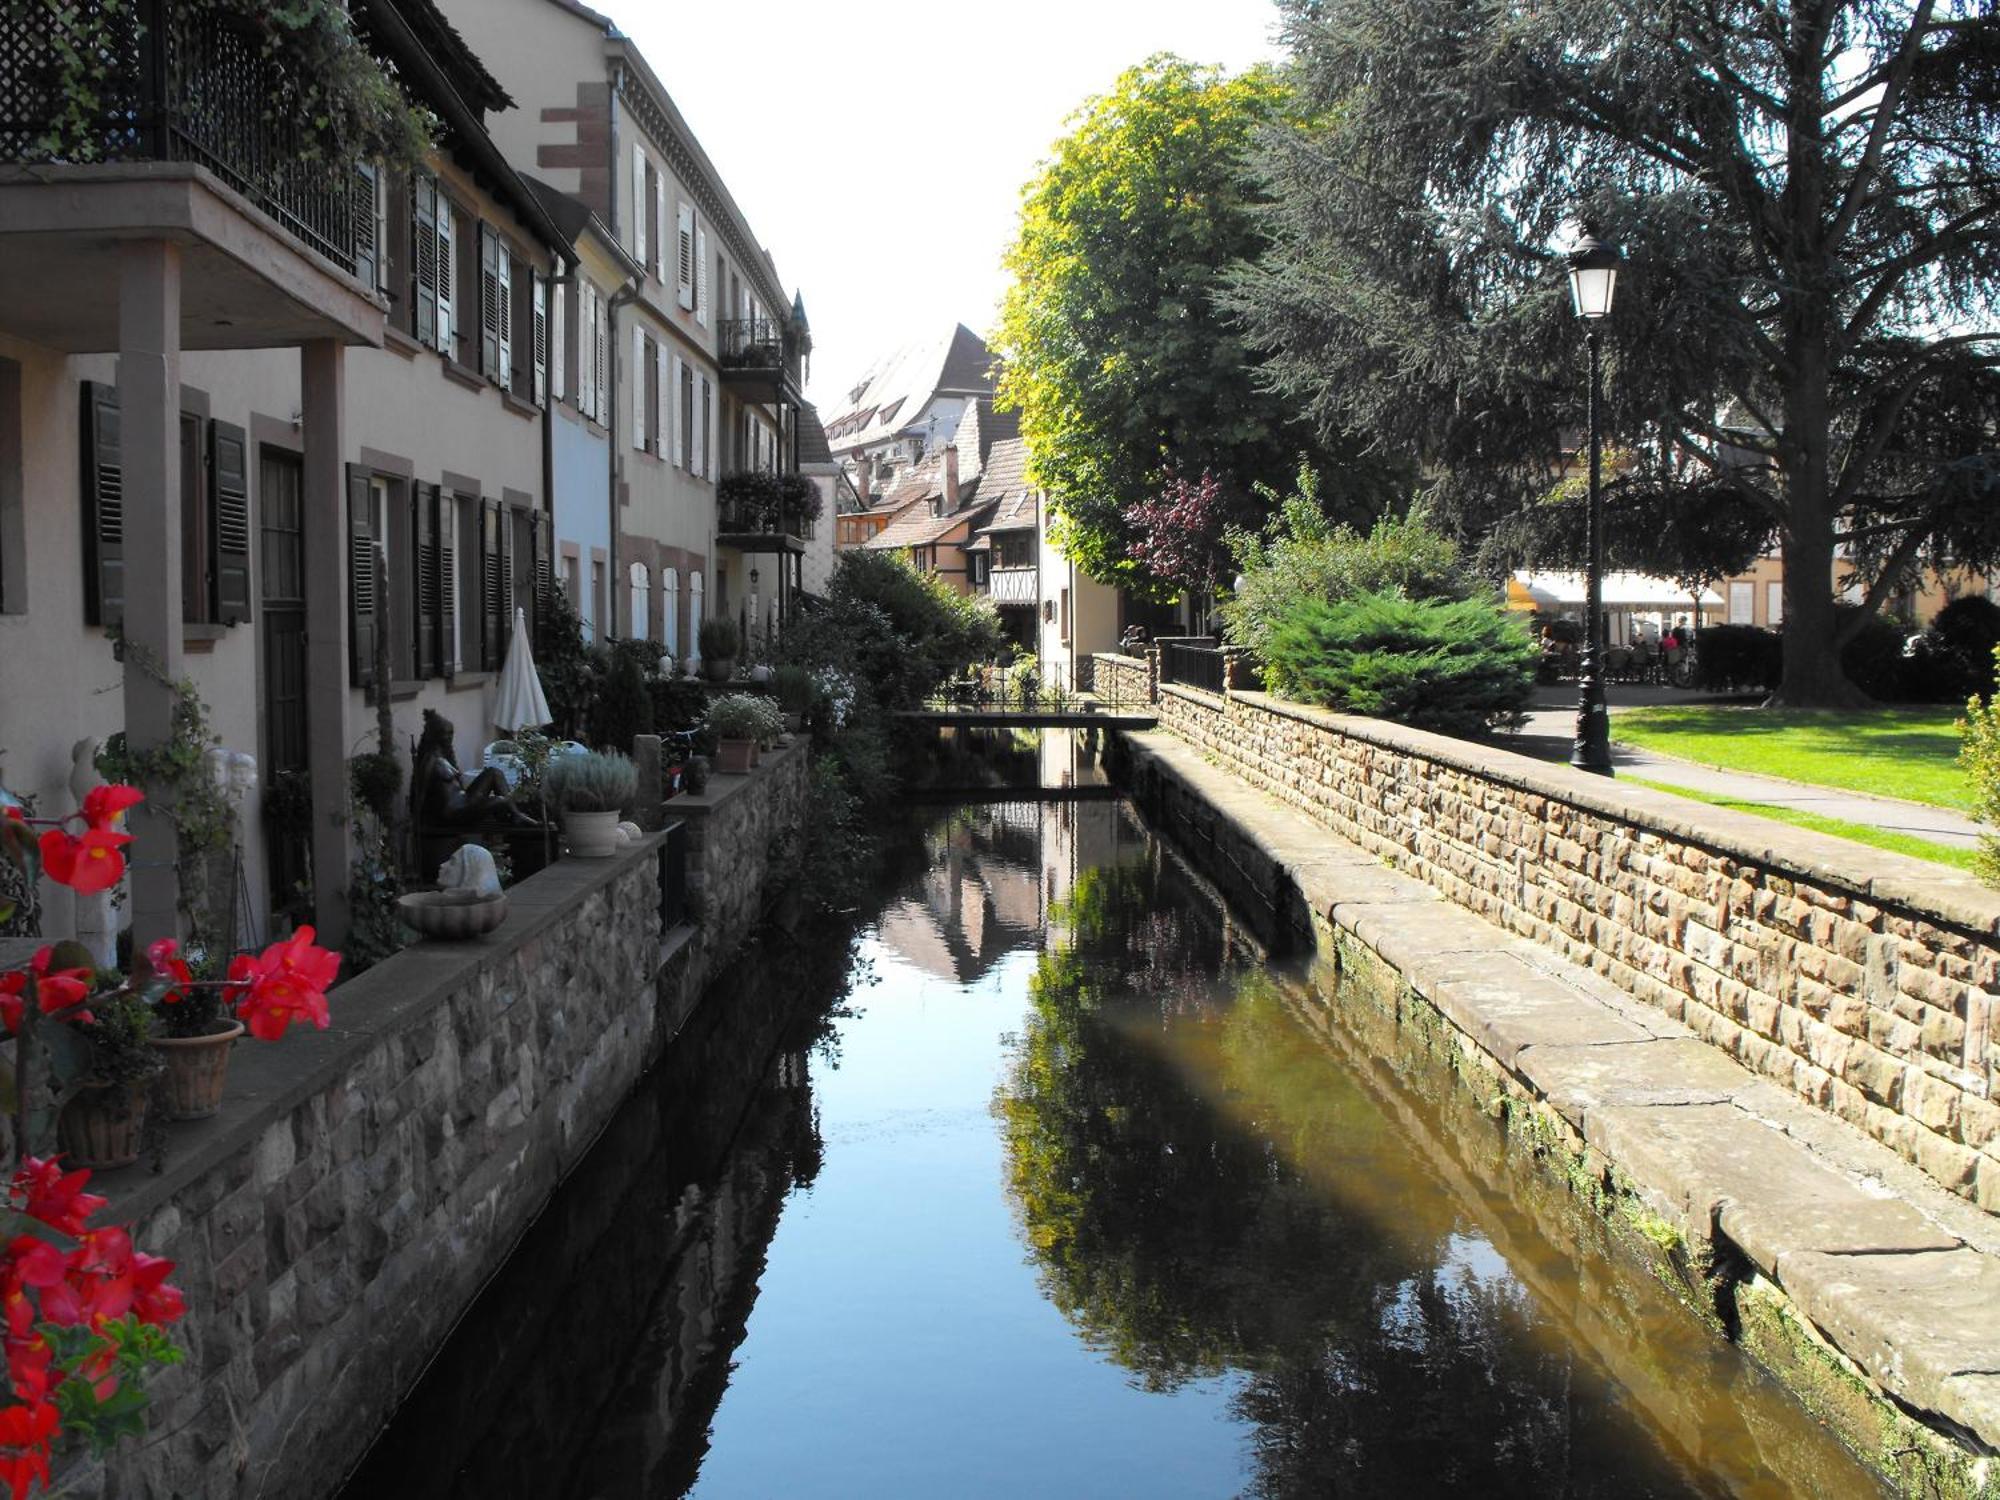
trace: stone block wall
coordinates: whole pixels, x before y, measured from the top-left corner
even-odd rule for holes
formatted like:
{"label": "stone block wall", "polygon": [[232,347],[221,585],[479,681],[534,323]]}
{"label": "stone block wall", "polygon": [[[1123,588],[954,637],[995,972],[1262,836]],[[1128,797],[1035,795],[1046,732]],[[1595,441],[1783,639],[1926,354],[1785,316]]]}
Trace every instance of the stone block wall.
{"label": "stone block wall", "polygon": [[335,990],[332,1030],[237,1048],[222,1115],[170,1128],[164,1174],[134,1167],[98,1180],[141,1247],[173,1258],[190,1310],[176,1333],[188,1360],[156,1378],[149,1434],[76,1480],[107,1498],[326,1496],[340,1484],[464,1311],[668,1042],[702,990],[756,923],[774,837],[803,811],[803,747],[691,809],[704,834],[688,850],[696,931],[661,931],[659,835],[609,860],[564,859],[512,889],[507,920],[485,941],[417,944]]}
{"label": "stone block wall", "polygon": [[1117,654],[1098,654],[1091,658],[1094,690],[1108,702],[1119,704],[1152,703],[1157,689],[1157,659],[1150,651],[1144,659]]}
{"label": "stone block wall", "polygon": [[1529,759],[1512,752],[1246,693],[1219,696],[1170,685],[1159,688],[1160,723],[1227,768],[1497,924],[1607,976],[1758,1072],[1883,1141],[1943,1185],[1991,1210],[2000,1210],[2000,1044],[1992,1020],[2000,990],[2000,896],[1957,871]]}

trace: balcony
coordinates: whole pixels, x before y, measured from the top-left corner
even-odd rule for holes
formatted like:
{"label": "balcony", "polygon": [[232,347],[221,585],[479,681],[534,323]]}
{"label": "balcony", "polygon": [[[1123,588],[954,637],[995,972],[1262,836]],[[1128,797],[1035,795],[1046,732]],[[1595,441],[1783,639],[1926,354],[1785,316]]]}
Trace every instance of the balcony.
{"label": "balcony", "polygon": [[717,486],[717,544],[743,552],[803,552],[805,542],[814,538],[823,501],[817,488],[808,478],[795,474],[780,475],[757,471],[741,471],[723,475]]}
{"label": "balcony", "polygon": [[800,359],[796,338],[788,326],[767,318],[720,319],[717,329],[717,359],[724,385],[744,401],[771,404],[782,402],[802,405],[803,398],[798,382]]}
{"label": "balcony", "polygon": [[988,582],[988,595],[994,604],[1002,605],[1036,607],[1039,602],[1038,567],[1030,566],[996,567],[991,570]]}
{"label": "balcony", "polygon": [[[349,343],[379,343],[382,317],[372,292],[356,282],[357,174],[315,152],[297,113],[272,107],[296,92],[246,24],[211,10],[157,0],[120,7],[0,7],[0,327],[56,348],[79,352],[114,348],[120,243],[150,237],[181,246],[184,348],[276,347],[328,336]],[[105,74],[88,82],[95,104],[83,119],[73,119],[63,70],[78,55],[100,61]]]}

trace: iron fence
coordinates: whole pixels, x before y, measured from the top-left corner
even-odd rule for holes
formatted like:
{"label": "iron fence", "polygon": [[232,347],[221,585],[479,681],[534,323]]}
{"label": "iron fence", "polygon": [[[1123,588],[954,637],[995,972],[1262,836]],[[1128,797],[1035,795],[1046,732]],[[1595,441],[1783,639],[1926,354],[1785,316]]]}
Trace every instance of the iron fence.
{"label": "iron fence", "polygon": [[1220,694],[1225,690],[1228,656],[1222,649],[1173,642],[1160,644],[1160,680],[1163,684],[1172,683]]}

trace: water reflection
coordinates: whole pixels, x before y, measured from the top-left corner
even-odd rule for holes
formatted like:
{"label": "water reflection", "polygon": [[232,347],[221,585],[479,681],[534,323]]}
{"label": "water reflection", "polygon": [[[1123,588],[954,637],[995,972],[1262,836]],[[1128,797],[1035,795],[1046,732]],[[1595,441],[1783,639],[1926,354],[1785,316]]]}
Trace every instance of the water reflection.
{"label": "water reflection", "polygon": [[774,946],[738,972],[660,1085],[643,1091],[461,1333],[350,1494],[555,1496],[1616,1495],[1869,1493],[1865,1475],[1794,1406],[1648,1279],[1610,1254],[1561,1190],[1510,1158],[1499,1130],[1438,1077],[1396,1072],[1363,1012],[1328,1008],[1266,962],[1224,909],[1121,802],[995,800],[928,816],[857,946],[870,981],[809,1056],[779,994],[839,995],[845,950]]}

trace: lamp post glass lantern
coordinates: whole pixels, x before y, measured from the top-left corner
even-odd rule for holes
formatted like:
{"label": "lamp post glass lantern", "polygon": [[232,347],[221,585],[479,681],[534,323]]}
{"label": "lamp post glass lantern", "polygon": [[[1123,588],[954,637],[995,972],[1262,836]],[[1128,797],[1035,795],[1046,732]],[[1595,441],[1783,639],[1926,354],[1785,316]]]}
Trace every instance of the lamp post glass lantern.
{"label": "lamp post glass lantern", "polygon": [[1600,415],[1601,389],[1600,323],[1610,315],[1621,258],[1616,248],[1598,237],[1592,225],[1584,225],[1584,237],[1568,259],[1574,309],[1585,324],[1589,371],[1588,420],[1588,509],[1586,633],[1576,732],[1570,763],[1577,768],[1604,775],[1612,774],[1603,670],[1606,641],[1602,600],[1603,540]]}

